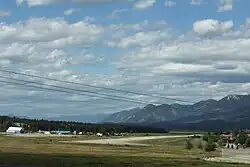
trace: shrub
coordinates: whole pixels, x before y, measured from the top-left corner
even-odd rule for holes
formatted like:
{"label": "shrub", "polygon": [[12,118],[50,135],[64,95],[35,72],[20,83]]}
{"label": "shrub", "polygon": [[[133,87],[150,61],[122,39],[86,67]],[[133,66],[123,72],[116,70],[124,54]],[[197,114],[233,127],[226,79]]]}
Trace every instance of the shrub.
{"label": "shrub", "polygon": [[207,134],[205,134],[202,139],[203,139],[203,140],[208,142],[210,140],[213,142],[217,142],[218,140],[218,136],[217,135],[213,135],[209,133]]}
{"label": "shrub", "polygon": [[218,141],[218,145],[221,147],[227,146],[226,145],[226,140],[223,138],[222,138]]}
{"label": "shrub", "polygon": [[203,146],[201,141],[199,142],[197,147],[199,148],[197,149],[203,149]]}
{"label": "shrub", "polygon": [[191,140],[187,140],[186,143],[186,149],[190,150],[191,149],[193,148],[193,144],[189,141]]}
{"label": "shrub", "polygon": [[216,144],[213,142],[209,141],[206,145],[205,147],[205,151],[208,152],[215,151],[216,149]]}
{"label": "shrub", "polygon": [[250,138],[248,138],[245,143],[245,147],[250,147]]}
{"label": "shrub", "polygon": [[239,140],[239,138],[236,138],[235,142],[234,142],[236,145],[240,143]]}
{"label": "shrub", "polygon": [[208,139],[210,135],[209,134],[205,134],[202,138],[204,141],[208,141]]}

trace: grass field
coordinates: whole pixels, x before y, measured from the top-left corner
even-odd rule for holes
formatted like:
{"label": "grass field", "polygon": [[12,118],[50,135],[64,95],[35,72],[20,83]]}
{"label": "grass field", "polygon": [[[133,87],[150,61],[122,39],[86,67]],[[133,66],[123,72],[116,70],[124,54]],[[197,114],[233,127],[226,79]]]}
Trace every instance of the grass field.
{"label": "grass field", "polygon": [[[0,135],[0,167],[2,164],[23,165],[32,165],[58,167],[76,167],[91,166],[96,167],[125,166],[152,167],[156,166],[179,167],[188,167],[192,166],[203,167],[244,167],[248,165],[242,165],[210,162],[202,161],[203,157],[212,156],[219,156],[219,152],[215,152],[208,154],[203,151],[196,148],[189,150],[185,149],[185,139],[182,138],[178,139],[165,139],[145,141],[143,142],[151,145],[152,146],[122,146],[100,145],[67,144],[58,142],[60,141],[69,140],[84,140],[96,138],[92,136],[72,137],[41,137],[37,138],[19,137],[13,137]],[[197,142],[196,139],[191,142]]]}

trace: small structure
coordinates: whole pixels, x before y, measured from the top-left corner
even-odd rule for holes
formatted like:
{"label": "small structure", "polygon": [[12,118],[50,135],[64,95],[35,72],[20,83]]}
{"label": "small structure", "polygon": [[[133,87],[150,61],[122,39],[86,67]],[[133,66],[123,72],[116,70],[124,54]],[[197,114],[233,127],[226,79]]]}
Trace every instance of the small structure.
{"label": "small structure", "polygon": [[46,135],[50,135],[51,134],[50,131],[44,131],[45,136]]}
{"label": "small structure", "polygon": [[10,127],[5,131],[8,133],[24,133],[24,129],[21,127]]}
{"label": "small structure", "polygon": [[73,131],[73,135],[77,135],[77,131]]}
{"label": "small structure", "polygon": [[101,133],[97,133],[97,136],[102,137],[104,135]]}
{"label": "small structure", "polygon": [[223,132],[219,135],[222,137],[231,138],[233,137],[233,134],[230,132]]}
{"label": "small structure", "polygon": [[72,134],[72,132],[70,131],[62,131],[58,130],[60,131],[52,131],[52,134],[67,135]]}
{"label": "small structure", "polygon": [[50,133],[51,135],[50,131],[47,131],[39,130],[38,133],[49,135]]}

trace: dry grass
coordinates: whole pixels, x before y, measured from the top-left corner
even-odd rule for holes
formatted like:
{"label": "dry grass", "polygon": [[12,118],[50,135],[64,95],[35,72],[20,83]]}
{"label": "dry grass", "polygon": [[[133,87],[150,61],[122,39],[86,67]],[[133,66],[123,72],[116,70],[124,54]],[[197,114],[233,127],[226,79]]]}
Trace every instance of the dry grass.
{"label": "dry grass", "polygon": [[[92,139],[97,137],[88,136],[69,138],[71,137],[41,137],[37,138],[17,137],[11,137],[0,135],[0,165],[8,163],[21,164],[38,164],[43,161],[46,166],[60,167],[71,166],[77,167],[85,165],[98,166],[144,166],[172,166],[187,167],[191,166],[206,167],[214,166],[222,167],[226,164],[220,164],[209,162],[205,162],[200,159],[207,155],[201,150],[196,149],[187,151],[185,148],[185,139],[167,139],[144,141],[148,144],[152,144],[152,146],[122,146],[100,145],[92,145],[61,143],[58,141],[71,140],[75,140]],[[227,167],[243,167],[243,165],[227,165]]]}

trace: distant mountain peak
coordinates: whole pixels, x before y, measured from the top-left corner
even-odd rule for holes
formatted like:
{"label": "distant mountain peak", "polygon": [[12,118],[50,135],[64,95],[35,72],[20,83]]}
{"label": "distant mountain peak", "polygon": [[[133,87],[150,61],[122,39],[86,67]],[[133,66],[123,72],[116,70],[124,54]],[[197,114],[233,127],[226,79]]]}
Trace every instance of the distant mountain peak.
{"label": "distant mountain peak", "polygon": [[229,95],[224,98],[224,99],[229,100],[239,100],[244,99],[242,98],[249,96],[247,95],[235,95],[231,94],[233,95]]}
{"label": "distant mountain peak", "polygon": [[148,109],[156,107],[156,106],[152,104],[148,104],[148,105],[144,107],[144,109]]}

